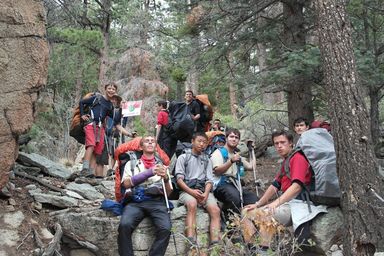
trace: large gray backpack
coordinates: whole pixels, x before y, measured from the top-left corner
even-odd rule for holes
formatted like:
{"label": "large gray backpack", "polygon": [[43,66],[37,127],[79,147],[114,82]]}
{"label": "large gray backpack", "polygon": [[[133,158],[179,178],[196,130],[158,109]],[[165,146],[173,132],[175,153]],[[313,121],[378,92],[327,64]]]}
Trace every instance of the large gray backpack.
{"label": "large gray backpack", "polygon": [[289,161],[292,156],[297,153],[303,153],[311,166],[312,174],[312,180],[309,188],[308,188],[311,201],[316,204],[335,205],[339,205],[340,201],[340,190],[336,167],[336,157],[333,138],[327,130],[322,128],[314,128],[316,129],[311,129],[303,133],[300,137],[292,153],[289,155],[284,168],[286,174],[290,179]]}

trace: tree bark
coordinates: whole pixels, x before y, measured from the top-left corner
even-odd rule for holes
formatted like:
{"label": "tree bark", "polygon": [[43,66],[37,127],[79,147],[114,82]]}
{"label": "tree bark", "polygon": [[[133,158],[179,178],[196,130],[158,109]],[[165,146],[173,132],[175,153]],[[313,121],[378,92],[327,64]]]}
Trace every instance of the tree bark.
{"label": "tree bark", "polygon": [[374,145],[378,143],[379,141],[380,134],[379,115],[379,105],[380,99],[379,90],[374,89],[376,88],[369,87],[370,108],[371,129],[371,131],[372,141]]}
{"label": "tree bark", "polygon": [[111,1],[113,0],[103,0],[101,6],[100,15],[102,16],[101,23],[101,30],[103,38],[103,46],[100,50],[100,54],[99,58],[100,62],[99,67],[99,73],[98,77],[100,85],[99,86],[99,90],[102,91],[104,90],[104,84],[108,82],[106,77],[107,69],[109,61],[109,57],[110,35],[111,13]]}
{"label": "tree bark", "polygon": [[[293,127],[294,120],[299,117],[305,117],[310,121],[314,120],[312,101],[311,83],[309,78],[302,74],[296,74],[286,88],[287,92],[287,96],[289,119],[289,127]],[[283,3],[283,12],[285,21],[284,24],[284,36],[286,47],[292,50],[300,49],[304,47],[306,43],[306,35],[307,37],[304,15],[303,10],[305,1],[291,0],[285,0]]]}
{"label": "tree bark", "polygon": [[320,40],[320,48],[322,56],[327,98],[332,121],[337,159],[337,166],[342,194],[341,204],[345,220],[344,255],[372,255],[382,242],[384,238],[384,225],[382,217],[384,213],[383,203],[374,192],[382,193],[383,181],[377,178],[378,174],[371,139],[369,117],[359,88],[351,35],[351,28],[345,8],[345,1],[339,0],[319,0],[314,2],[317,15],[317,21]]}
{"label": "tree bark", "polygon": [[232,115],[234,119],[238,119],[239,111],[238,113],[239,109],[237,98],[237,89],[238,89],[235,83],[235,79],[234,75],[235,71],[235,66],[234,64],[235,62],[232,51],[229,51],[227,54],[228,68],[229,66],[230,72],[228,84],[229,88],[229,96],[231,111]]}

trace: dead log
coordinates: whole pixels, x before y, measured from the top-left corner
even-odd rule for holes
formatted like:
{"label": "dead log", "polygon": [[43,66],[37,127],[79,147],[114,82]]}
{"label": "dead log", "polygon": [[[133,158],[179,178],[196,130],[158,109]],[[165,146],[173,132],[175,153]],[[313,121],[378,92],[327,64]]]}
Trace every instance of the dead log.
{"label": "dead log", "polygon": [[59,252],[60,250],[60,246],[61,240],[63,233],[63,231],[60,224],[56,223],[55,225],[55,229],[56,233],[55,233],[54,237],[48,245],[46,249],[44,251],[42,255],[43,256],[52,256],[56,251]]}
{"label": "dead log", "polygon": [[65,192],[64,190],[49,184],[38,178],[27,174],[23,172],[17,171],[19,170],[14,170],[14,174],[18,176],[30,179],[37,182],[42,185],[54,191],[59,192],[63,195],[65,194]]}

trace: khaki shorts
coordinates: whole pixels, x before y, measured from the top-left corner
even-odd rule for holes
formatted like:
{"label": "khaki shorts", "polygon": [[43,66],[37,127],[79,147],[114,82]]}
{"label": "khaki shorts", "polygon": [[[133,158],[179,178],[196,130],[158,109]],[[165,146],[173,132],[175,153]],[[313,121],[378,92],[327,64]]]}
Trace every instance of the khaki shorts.
{"label": "khaki shorts", "polygon": [[[195,198],[189,194],[185,192],[181,192],[179,197],[178,201],[180,204],[184,204],[184,205],[188,202],[192,200],[192,201],[196,201],[196,198]],[[213,194],[214,193],[209,193],[208,198],[204,206],[202,207],[207,207],[209,205],[213,205],[211,204],[217,205],[217,201]]]}

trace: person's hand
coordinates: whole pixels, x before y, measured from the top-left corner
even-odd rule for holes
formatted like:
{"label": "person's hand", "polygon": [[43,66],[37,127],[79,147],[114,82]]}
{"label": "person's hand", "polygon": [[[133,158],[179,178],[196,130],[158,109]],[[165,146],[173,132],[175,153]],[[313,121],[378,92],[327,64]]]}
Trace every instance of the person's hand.
{"label": "person's hand", "polygon": [[84,114],[86,115],[82,115],[81,118],[83,121],[89,121],[90,117],[90,115],[88,114]]}
{"label": "person's hand", "polygon": [[256,202],[255,204],[251,204],[247,205],[243,208],[245,211],[250,211],[255,209],[258,208],[258,204]]}
{"label": "person's hand", "polygon": [[203,196],[204,197],[200,200],[198,200],[199,205],[205,205],[208,199],[209,193],[204,193]]}
{"label": "person's hand", "polygon": [[160,176],[162,178],[166,179],[168,178],[165,166],[161,165],[162,164],[157,164],[156,166],[155,164],[154,170],[154,174]]}
{"label": "person's hand", "polygon": [[204,198],[203,192],[198,189],[192,189],[191,194],[192,196],[196,198],[198,202],[202,201]]}
{"label": "person's hand", "polygon": [[276,208],[279,206],[278,203],[276,203],[275,201],[265,206],[264,209],[268,211],[273,214],[276,212]]}
{"label": "person's hand", "polygon": [[241,159],[240,155],[237,153],[235,153],[230,159],[232,163],[239,162]]}

